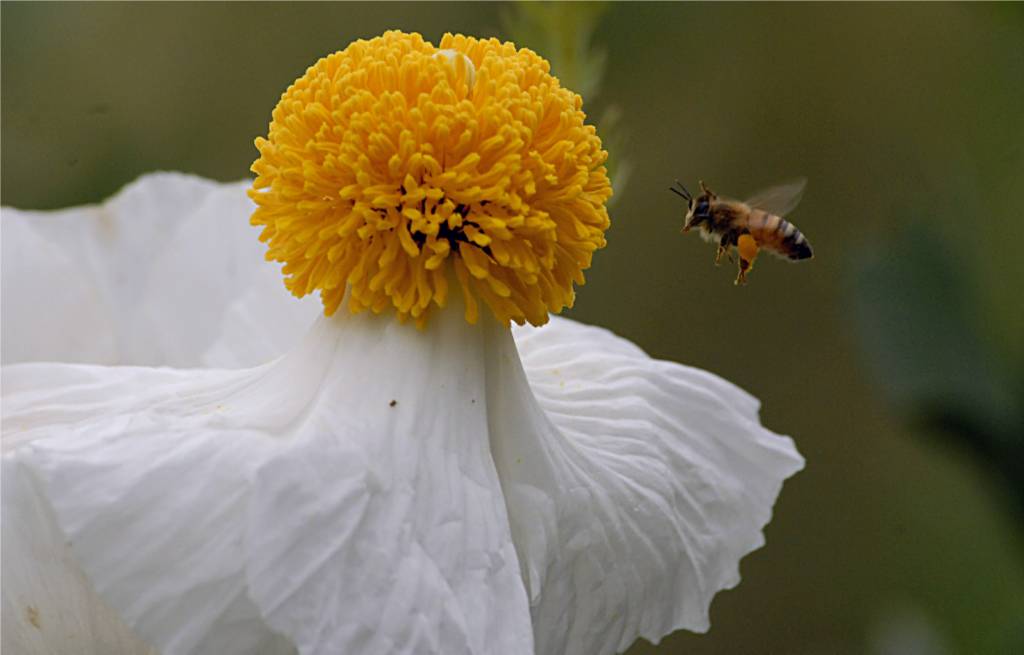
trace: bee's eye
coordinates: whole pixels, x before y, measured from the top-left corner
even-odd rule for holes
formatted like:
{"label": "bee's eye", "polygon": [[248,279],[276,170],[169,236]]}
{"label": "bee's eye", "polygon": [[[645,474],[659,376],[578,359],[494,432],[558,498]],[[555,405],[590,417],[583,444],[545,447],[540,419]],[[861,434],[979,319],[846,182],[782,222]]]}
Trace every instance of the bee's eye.
{"label": "bee's eye", "polygon": [[709,205],[708,201],[705,198],[699,201],[697,208],[697,213],[702,214],[706,213]]}

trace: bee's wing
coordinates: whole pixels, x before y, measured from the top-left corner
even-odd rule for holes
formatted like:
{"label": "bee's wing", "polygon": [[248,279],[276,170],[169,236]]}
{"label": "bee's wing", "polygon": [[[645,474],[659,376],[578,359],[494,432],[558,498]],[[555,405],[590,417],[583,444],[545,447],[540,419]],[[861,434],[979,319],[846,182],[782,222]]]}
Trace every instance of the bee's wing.
{"label": "bee's wing", "polygon": [[796,207],[801,199],[807,182],[806,178],[799,178],[786,183],[766,189],[756,194],[744,202],[753,208],[757,208],[781,217],[786,215]]}

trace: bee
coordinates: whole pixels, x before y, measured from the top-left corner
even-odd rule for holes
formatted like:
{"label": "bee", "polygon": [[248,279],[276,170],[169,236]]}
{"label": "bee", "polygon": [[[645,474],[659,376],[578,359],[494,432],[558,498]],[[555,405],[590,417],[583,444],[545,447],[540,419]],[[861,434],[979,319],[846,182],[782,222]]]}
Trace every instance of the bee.
{"label": "bee", "polygon": [[762,249],[791,261],[813,258],[811,246],[801,231],[782,217],[798,205],[807,180],[802,179],[767,189],[746,201],[740,201],[718,197],[700,180],[701,195],[694,198],[678,180],[670,190],[686,200],[688,207],[682,233],[700,227],[702,237],[708,241],[717,242],[718,248],[715,258],[715,265],[726,255],[732,261],[731,248],[735,247],[738,253],[739,269],[735,284],[744,284],[758,253]]}

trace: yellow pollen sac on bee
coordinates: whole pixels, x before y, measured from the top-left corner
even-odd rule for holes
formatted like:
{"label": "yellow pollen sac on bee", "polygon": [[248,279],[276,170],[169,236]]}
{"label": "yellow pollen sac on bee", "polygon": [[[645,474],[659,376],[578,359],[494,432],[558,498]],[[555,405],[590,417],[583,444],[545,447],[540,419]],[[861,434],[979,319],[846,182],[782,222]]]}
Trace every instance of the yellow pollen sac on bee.
{"label": "yellow pollen sac on bee", "polygon": [[753,267],[753,263],[756,258],[759,251],[759,247],[754,237],[748,233],[739,236],[737,240],[737,248],[739,256],[739,271],[736,279],[733,283],[738,285],[746,283],[746,276]]}
{"label": "yellow pollen sac on bee", "polygon": [[737,240],[737,247],[740,258],[752,264],[758,253],[759,249],[755,239],[749,234],[742,234]]}
{"label": "yellow pollen sac on bee", "polygon": [[605,166],[607,156],[593,126],[586,125],[580,96],[560,87],[543,58],[514,44],[446,34],[437,48],[417,35],[393,31],[368,41],[360,40],[314,64],[287,89],[273,112],[268,137],[255,140],[260,156],[251,167],[257,177],[249,194],[257,206],[250,222],[262,227],[261,240],[268,244],[267,259],[281,262],[286,286],[296,297],[319,291],[326,315],[334,314],[347,294],[349,311],[393,312],[424,326],[432,310],[445,306],[453,282],[464,299],[466,321],[476,323],[483,304],[501,322],[544,324],[550,314],[573,304],[575,284],[582,284],[594,251],[604,246],[609,221],[606,204],[612,193]]}

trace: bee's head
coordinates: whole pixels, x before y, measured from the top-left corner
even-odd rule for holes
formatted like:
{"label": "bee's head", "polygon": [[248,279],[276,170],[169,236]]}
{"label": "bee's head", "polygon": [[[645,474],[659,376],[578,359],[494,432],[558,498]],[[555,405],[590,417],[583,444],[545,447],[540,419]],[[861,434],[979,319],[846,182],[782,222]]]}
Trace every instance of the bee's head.
{"label": "bee's head", "polygon": [[706,187],[703,181],[699,181],[702,192],[697,197],[693,197],[677,179],[676,183],[680,189],[670,186],[670,190],[684,198],[688,204],[688,208],[684,224],[682,231],[685,232],[700,226],[701,223],[710,221],[710,207],[711,203],[717,196]]}

